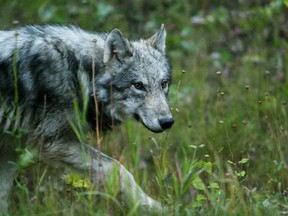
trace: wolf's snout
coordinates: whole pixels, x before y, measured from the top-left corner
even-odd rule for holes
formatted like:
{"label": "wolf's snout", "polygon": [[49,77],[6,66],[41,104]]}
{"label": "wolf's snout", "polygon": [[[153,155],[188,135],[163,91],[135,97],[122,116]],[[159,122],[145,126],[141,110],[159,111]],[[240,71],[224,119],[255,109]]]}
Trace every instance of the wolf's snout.
{"label": "wolf's snout", "polygon": [[174,123],[174,119],[171,117],[167,117],[165,118],[159,119],[159,123],[162,129],[165,129],[163,130],[171,128]]}

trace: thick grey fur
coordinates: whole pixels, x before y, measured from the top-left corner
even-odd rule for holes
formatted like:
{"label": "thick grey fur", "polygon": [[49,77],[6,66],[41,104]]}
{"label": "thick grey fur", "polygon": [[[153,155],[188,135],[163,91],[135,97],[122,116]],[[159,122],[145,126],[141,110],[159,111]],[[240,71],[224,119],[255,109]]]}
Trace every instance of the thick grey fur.
{"label": "thick grey fur", "polygon": [[[171,127],[174,122],[169,107],[167,100],[168,89],[171,81],[171,69],[165,54],[165,46],[166,32],[163,24],[157,33],[147,40],[130,41],[123,37],[121,33],[117,28],[107,33],[90,33],[73,26],[48,26],[28,26],[12,30],[0,31],[0,213],[8,213],[7,197],[13,182],[13,177],[17,167],[16,138],[20,141],[22,148],[28,145],[40,149],[41,157],[47,161],[55,161],[69,166],[81,172],[88,170],[92,171],[92,182],[96,182],[97,174],[101,170],[104,174],[106,180],[114,169],[118,169],[122,195],[127,204],[132,207],[137,203],[146,208],[153,210],[162,211],[161,204],[146,195],[136,183],[132,175],[118,162],[86,144],[76,133],[75,128],[85,132],[94,131],[97,126],[101,134],[130,117],[134,117],[150,130],[154,132],[160,132]],[[78,116],[85,116],[80,122]],[[94,87],[96,92],[95,98],[93,93]],[[96,107],[94,101],[96,96],[97,102]],[[95,80],[93,80],[93,72],[95,72]],[[79,111],[74,112],[77,106]]]}

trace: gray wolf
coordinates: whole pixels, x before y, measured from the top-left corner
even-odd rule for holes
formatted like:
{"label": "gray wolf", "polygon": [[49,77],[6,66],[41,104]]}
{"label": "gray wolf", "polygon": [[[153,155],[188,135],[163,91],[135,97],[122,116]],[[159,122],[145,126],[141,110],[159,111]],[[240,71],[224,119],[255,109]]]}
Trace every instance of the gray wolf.
{"label": "gray wolf", "polygon": [[[96,183],[97,175],[103,171],[104,181],[108,180],[114,169],[118,170],[121,196],[129,207],[138,202],[144,209],[161,211],[161,204],[144,193],[136,183],[131,173],[124,168],[120,163],[87,144],[86,140],[79,136],[79,132],[84,133],[97,130],[99,134],[103,134],[129,117],[133,117],[151,131],[156,132],[161,132],[171,127],[174,121],[170,111],[167,99],[168,89],[171,82],[171,67],[165,55],[165,47],[166,31],[163,24],[158,32],[148,39],[133,41],[127,40],[117,28],[105,33],[91,33],[74,26],[28,26],[10,30],[0,31],[0,177],[0,212],[7,212],[7,196],[12,184],[18,156],[15,149],[18,144],[38,148],[42,158],[48,162],[55,161],[69,166],[82,173],[92,173],[91,181]],[[80,115],[85,121],[79,120]],[[18,140],[17,145],[14,138]]]}

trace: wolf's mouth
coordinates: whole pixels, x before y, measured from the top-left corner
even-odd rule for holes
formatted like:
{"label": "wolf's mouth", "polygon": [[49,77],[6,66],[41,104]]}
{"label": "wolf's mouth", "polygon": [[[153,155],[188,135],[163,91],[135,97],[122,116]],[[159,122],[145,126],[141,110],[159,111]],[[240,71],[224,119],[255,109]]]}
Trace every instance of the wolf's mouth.
{"label": "wolf's mouth", "polygon": [[139,122],[141,122],[144,126],[146,128],[151,131],[155,133],[160,133],[164,131],[165,130],[160,127],[158,128],[152,128],[145,124],[142,120],[138,114],[134,114],[134,118]]}

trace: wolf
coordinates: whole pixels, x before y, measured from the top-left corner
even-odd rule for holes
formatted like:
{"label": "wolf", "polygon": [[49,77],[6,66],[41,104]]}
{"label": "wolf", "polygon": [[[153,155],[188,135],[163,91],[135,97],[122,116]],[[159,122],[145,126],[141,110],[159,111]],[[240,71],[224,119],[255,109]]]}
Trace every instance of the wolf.
{"label": "wolf", "polygon": [[[71,167],[81,173],[91,174],[91,183],[97,183],[97,176],[103,171],[103,180],[107,182],[113,170],[117,169],[121,196],[128,206],[132,207],[137,203],[144,209],[160,211],[164,210],[161,203],[148,196],[136,183],[133,176],[122,164],[89,145],[86,140],[79,137],[79,131],[86,133],[98,131],[98,138],[131,116],[141,123],[152,132],[161,132],[172,127],[174,122],[168,102],[168,92],[172,77],[172,70],[165,52],[166,47],[165,42],[167,34],[163,23],[159,31],[147,39],[129,40],[116,28],[109,32],[101,33],[94,33],[83,30],[75,26],[46,25],[42,26],[33,25],[7,30],[0,31],[0,178],[0,212],[6,214],[8,210],[7,197],[13,182],[18,156],[16,149],[20,143],[21,148],[29,146],[38,149],[42,159],[48,162],[55,161]],[[85,121],[78,121],[81,115]]]}

